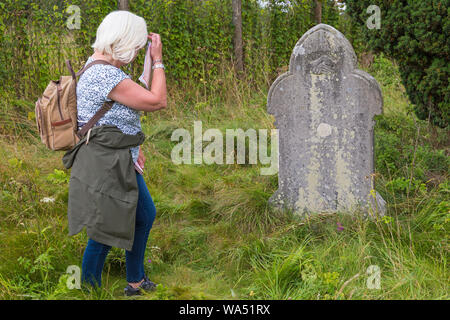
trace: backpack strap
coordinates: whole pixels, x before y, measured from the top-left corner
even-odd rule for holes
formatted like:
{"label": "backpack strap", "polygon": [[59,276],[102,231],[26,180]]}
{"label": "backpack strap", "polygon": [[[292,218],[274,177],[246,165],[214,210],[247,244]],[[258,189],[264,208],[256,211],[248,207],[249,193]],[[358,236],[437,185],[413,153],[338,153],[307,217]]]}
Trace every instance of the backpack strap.
{"label": "backpack strap", "polygon": [[[81,139],[82,139],[88,130],[92,128],[105,113],[112,108],[114,101],[107,101],[102,106],[88,122],[84,125],[83,125],[81,129],[77,131],[76,135]],[[105,60],[95,60],[90,63],[80,70],[79,72],[75,73],[71,65],[70,60],[66,60],[66,64],[73,78],[76,83],[76,78],[80,76],[89,68],[94,65],[98,64],[109,65],[113,65]]]}
{"label": "backpack strap", "polygon": [[103,105],[89,121],[84,125],[83,125],[81,129],[76,133],[79,138],[82,139],[88,130],[92,128],[97,121],[109,110],[112,108],[114,101],[108,101],[110,102],[105,102]]}
{"label": "backpack strap", "polygon": [[73,79],[76,81],[76,75],[72,67],[70,60],[66,60],[66,65],[69,70],[71,74]]}
{"label": "backpack strap", "polygon": [[109,65],[113,65],[107,61],[103,60],[94,60],[87,65],[81,70],[77,73],[76,72],[76,76],[80,76],[89,68],[94,65],[98,64]]}
{"label": "backpack strap", "polygon": [[66,65],[71,74],[73,79],[76,80],[76,77],[78,77],[82,75],[87,69],[94,65],[98,64],[109,65],[113,65],[107,61],[103,60],[95,60],[90,63],[81,69],[79,72],[75,73],[72,67],[70,60],[66,60]]}

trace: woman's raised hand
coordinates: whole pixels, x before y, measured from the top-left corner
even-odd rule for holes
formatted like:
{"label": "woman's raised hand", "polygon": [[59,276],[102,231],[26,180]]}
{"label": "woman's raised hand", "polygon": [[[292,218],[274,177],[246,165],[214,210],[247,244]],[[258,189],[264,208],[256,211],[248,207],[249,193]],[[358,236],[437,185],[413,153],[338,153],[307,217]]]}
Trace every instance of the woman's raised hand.
{"label": "woman's raised hand", "polygon": [[153,33],[149,33],[148,37],[151,42],[152,42],[150,50],[150,55],[151,53],[152,60],[162,59],[162,44],[161,39],[159,34]]}

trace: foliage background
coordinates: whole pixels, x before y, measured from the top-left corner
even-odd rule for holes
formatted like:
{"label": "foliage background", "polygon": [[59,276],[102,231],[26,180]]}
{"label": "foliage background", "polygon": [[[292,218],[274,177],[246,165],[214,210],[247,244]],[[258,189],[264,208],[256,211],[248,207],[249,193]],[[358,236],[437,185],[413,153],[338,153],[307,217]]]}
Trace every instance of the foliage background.
{"label": "foliage background", "polygon": [[[0,41],[2,48],[0,55],[0,80],[6,85],[13,86],[17,99],[33,99],[43,90],[50,80],[68,72],[64,63],[65,59],[71,59],[75,68],[79,69],[92,51],[91,44],[95,41],[96,29],[101,20],[110,12],[117,9],[116,0],[52,0],[28,1],[5,0],[0,3]],[[231,19],[231,0],[132,0],[130,4],[130,11],[146,19],[149,31],[161,34],[163,45],[163,53],[169,82],[192,86],[210,83],[211,78],[219,74],[224,64],[232,64],[232,45],[233,27]],[[268,82],[276,76],[276,70],[288,63],[292,48],[303,33],[313,26],[310,1],[300,0],[290,1],[291,5],[287,6],[286,1],[272,0],[266,8],[261,8],[255,0],[243,1],[243,36],[245,52],[245,63],[248,79],[258,84]],[[65,26],[70,15],[66,11],[70,5],[79,5],[81,16],[81,28],[71,30]],[[338,22],[338,13],[332,1],[324,1],[324,13],[323,22],[337,26]],[[135,78],[140,74],[143,58],[141,54],[127,70]],[[208,87],[208,93],[215,88]],[[19,62],[17,57],[23,57]]]}
{"label": "foliage background", "polygon": [[[397,61],[403,82],[411,102],[415,104],[414,110],[419,118],[425,120],[429,118],[433,124],[445,127],[449,125],[450,119],[450,20],[449,14],[450,0],[429,0],[425,1],[405,0],[349,0],[345,2],[348,8],[347,12],[354,22],[354,26],[359,26],[358,31],[365,41],[368,47],[377,52],[383,52]],[[378,5],[381,12],[381,29],[369,29],[364,26],[368,16],[366,8],[371,5]]]}
{"label": "foliage background", "polygon": [[[190,128],[194,120],[201,120],[209,128],[228,129],[273,128],[273,118],[266,113],[267,91],[275,77],[286,70],[292,48],[303,33],[312,26],[311,1],[291,1],[292,7],[282,1],[272,0],[265,9],[259,8],[254,0],[243,1],[243,29],[246,76],[237,80],[233,71],[231,0],[198,0],[154,1],[130,0],[131,10],[145,17],[150,30],[162,34],[168,82],[168,108],[141,117],[142,128],[147,137],[143,151],[147,160],[144,177],[158,211],[146,253],[146,272],[159,285],[157,291],[141,299],[448,299],[450,286],[447,267],[450,229],[449,130],[416,117],[402,81],[401,64],[381,52],[366,60],[369,47],[361,29],[365,21],[356,22],[347,15],[339,15],[330,1],[324,1],[323,22],[334,26],[350,39],[360,59],[360,68],[370,73],[380,83],[384,101],[383,114],[375,117],[375,163],[376,189],[388,203],[387,215],[381,219],[365,220],[358,215],[344,212],[329,216],[316,215],[302,221],[286,213],[271,212],[266,203],[278,186],[277,176],[260,176],[261,165],[173,165],[170,156],[174,143],[169,139],[176,128]],[[108,256],[103,276],[104,286],[101,291],[88,293],[66,288],[67,265],[80,265],[87,238],[84,232],[74,237],[67,237],[67,213],[69,171],[62,166],[60,153],[47,150],[39,140],[34,120],[34,102],[51,79],[68,74],[63,61],[69,57],[77,70],[91,53],[97,26],[105,15],[116,8],[116,1],[46,1],[3,0],[0,4],[0,81],[0,299],[123,299],[125,257],[123,251],[113,249]],[[381,290],[368,290],[366,270],[371,265],[378,265],[382,271]],[[81,29],[69,30],[65,24],[69,15],[64,10],[73,3],[81,8]],[[143,54],[125,69],[136,79],[142,70]]]}

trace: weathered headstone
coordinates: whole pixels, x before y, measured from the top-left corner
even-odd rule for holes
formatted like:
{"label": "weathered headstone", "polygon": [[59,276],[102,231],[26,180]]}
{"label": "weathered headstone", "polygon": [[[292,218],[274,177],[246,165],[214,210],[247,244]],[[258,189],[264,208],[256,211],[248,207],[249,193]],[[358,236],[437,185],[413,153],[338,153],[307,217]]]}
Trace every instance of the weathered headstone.
{"label": "weathered headstone", "polygon": [[290,59],[289,70],[277,78],[269,90],[267,108],[269,113],[275,115],[275,124],[279,131],[279,188],[269,200],[271,205],[290,209],[299,214],[345,211],[353,211],[358,208],[368,213],[383,215],[385,210],[385,202],[374,189],[373,173],[374,169],[373,131],[374,123],[373,116],[382,113],[382,97],[380,87],[374,78],[365,72],[357,69],[357,61],[355,53],[350,43],[339,31],[325,24],[319,24],[305,33],[296,44]]}

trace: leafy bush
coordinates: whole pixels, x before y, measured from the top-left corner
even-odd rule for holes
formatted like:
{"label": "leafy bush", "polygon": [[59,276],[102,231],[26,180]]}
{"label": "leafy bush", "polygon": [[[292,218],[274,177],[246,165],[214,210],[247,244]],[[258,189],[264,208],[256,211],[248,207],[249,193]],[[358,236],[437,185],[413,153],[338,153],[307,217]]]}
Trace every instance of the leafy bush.
{"label": "leafy bush", "polygon": [[[56,79],[62,74],[68,73],[64,63],[64,59],[71,59],[75,69],[79,69],[92,51],[98,25],[107,14],[117,9],[117,1],[105,0],[45,0],[24,1],[6,0],[0,3],[0,43],[3,49],[0,53],[0,78],[3,83],[10,84],[18,99],[25,98],[34,101],[51,79]],[[181,85],[202,86],[209,90],[216,90],[216,85],[210,80],[226,71],[225,65],[231,65],[233,50],[232,40],[234,32],[231,0],[209,0],[205,1],[185,0],[157,0],[153,1],[133,0],[130,4],[130,11],[146,19],[148,31],[161,34],[168,82]],[[258,84],[266,84],[268,79],[277,76],[277,69],[287,64],[293,47],[302,34],[312,26],[310,3],[303,1],[271,0],[269,6],[262,8],[256,0],[249,0],[242,3],[244,58],[248,78]],[[333,24],[338,24],[338,13],[331,0],[323,1],[323,22]],[[79,29],[68,29],[67,23],[72,14],[66,11],[71,5],[78,6],[81,20]],[[144,55],[140,54],[132,64],[127,65],[123,68],[136,79],[142,71]],[[19,63],[16,57],[23,57]]]}
{"label": "leafy bush", "polygon": [[354,23],[360,26],[359,30],[370,48],[377,52],[384,52],[399,63],[401,76],[409,98],[415,105],[415,113],[420,119],[424,120],[429,118],[432,123],[441,127],[448,126],[450,118],[449,110],[450,102],[450,87],[449,83],[450,71],[450,36],[449,1],[436,0],[424,1],[398,0],[383,0],[375,2],[381,9],[381,29],[370,29],[366,27],[366,20],[370,17],[366,11],[369,6],[375,3],[371,0],[347,0],[347,11]]}
{"label": "leafy bush", "polygon": [[[411,176],[425,183],[434,175],[440,175],[444,176],[450,171],[450,159],[446,153],[445,147],[441,149],[431,145],[436,142],[429,134],[429,127],[424,120],[415,122],[412,118],[406,115],[398,113],[399,114],[385,114],[377,116],[375,130],[375,166],[377,171],[383,175],[392,179]],[[444,137],[448,134],[445,129],[437,130],[438,137]]]}

